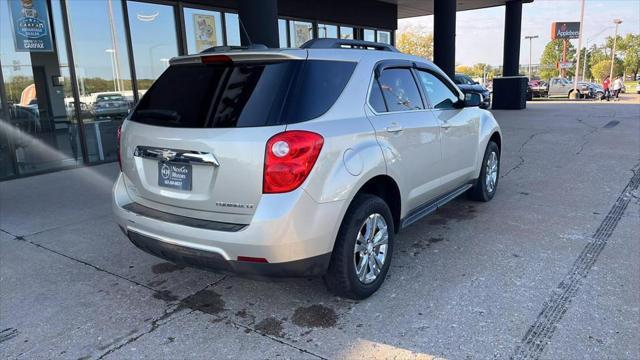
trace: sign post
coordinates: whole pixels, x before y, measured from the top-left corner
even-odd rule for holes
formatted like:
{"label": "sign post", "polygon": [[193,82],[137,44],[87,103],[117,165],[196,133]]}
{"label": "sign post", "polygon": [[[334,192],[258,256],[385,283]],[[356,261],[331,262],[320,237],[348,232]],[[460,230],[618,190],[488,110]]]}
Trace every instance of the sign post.
{"label": "sign post", "polygon": [[[551,29],[551,40],[562,39],[563,41],[563,55],[562,62],[566,63],[567,59],[567,55],[568,39],[575,39],[580,37],[581,29],[581,22],[553,22]],[[561,68],[560,71],[561,77],[566,77],[566,70]]]}
{"label": "sign post", "polygon": [[[576,66],[574,78],[573,90],[573,94],[578,94],[577,90],[578,84],[579,68],[582,45],[582,31],[580,31],[578,45],[578,51],[576,61]],[[580,22],[580,26],[581,30],[584,18],[584,13],[585,1],[581,0]],[[586,49],[585,51],[585,59],[586,57]],[[583,75],[584,78],[584,72]]]}

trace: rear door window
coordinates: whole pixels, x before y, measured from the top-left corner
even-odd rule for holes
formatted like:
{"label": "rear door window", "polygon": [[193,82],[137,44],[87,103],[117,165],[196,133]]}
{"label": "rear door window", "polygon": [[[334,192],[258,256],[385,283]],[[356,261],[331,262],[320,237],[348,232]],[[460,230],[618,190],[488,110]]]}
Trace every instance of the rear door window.
{"label": "rear door window", "polygon": [[356,63],[348,62],[317,60],[289,60],[285,61],[262,63],[227,63],[176,65],[172,66],[158,79],[141,100],[131,117],[133,121],[159,126],[194,128],[212,127],[217,128],[265,126],[298,122],[309,120],[324,114],[337,100],[353,73]]}
{"label": "rear door window", "polygon": [[389,69],[384,69],[380,75],[378,80],[388,109],[388,111],[404,111],[424,109],[421,97],[416,83],[410,70],[406,68],[393,68]]}

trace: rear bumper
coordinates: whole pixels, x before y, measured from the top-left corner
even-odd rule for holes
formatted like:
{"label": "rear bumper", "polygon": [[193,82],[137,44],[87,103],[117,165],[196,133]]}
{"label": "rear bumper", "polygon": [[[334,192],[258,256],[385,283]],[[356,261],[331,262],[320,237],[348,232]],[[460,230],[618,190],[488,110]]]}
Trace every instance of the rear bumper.
{"label": "rear bumper", "polygon": [[299,260],[274,264],[227,260],[218,253],[205,251],[171,244],[131,231],[126,234],[132,243],[145,252],[178,264],[182,264],[198,268],[225,273],[230,273],[250,277],[292,277],[319,276],[325,273],[331,257],[330,253]]}
{"label": "rear bumper", "polygon": [[[168,260],[197,267],[246,275],[269,276],[309,276],[320,275],[326,272],[336,236],[345,210],[345,201],[319,203],[314,200],[301,188],[289,193],[263,195],[249,224],[231,224],[185,217],[164,213],[136,205],[128,195],[122,173],[115,184],[113,191],[113,209],[116,220],[134,244],[147,252]],[[238,261],[238,257],[244,257],[266,259],[267,263]]]}

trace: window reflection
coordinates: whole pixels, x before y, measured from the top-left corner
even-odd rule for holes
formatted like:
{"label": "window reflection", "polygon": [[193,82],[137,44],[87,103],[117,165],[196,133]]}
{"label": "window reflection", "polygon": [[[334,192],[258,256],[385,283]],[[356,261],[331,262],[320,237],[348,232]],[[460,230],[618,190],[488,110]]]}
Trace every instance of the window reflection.
{"label": "window reflection", "polygon": [[289,45],[287,39],[287,20],[281,19],[278,20],[279,40],[279,45],[281,48],[285,48],[289,47]]}
{"label": "window reflection", "polygon": [[225,13],[225,20],[227,41],[227,45],[232,46],[241,46],[240,32],[239,19],[238,14],[230,13]]}
{"label": "window reflection", "polygon": [[391,44],[391,33],[387,31],[377,31],[377,41],[382,43]]}
{"label": "window reflection", "polygon": [[188,8],[184,8],[184,18],[188,54],[195,54],[211,47],[223,45],[223,33],[221,15],[219,12]]}
{"label": "window reflection", "polygon": [[374,42],[375,40],[375,31],[370,29],[364,29],[364,40]]}
{"label": "window reflection", "polygon": [[[76,70],[78,91],[80,96],[79,109],[79,118],[84,125],[84,132],[89,162],[113,161],[117,159],[117,130],[123,119],[128,113],[133,104],[133,96],[126,42],[121,0],[94,1],[78,0],[66,0],[69,19],[70,35]],[[75,113],[76,107],[71,96],[66,108],[69,113]],[[73,141],[79,148],[79,131],[72,132]]]}
{"label": "window reflection", "polygon": [[352,27],[350,27],[340,26],[340,38],[343,39],[354,39],[354,31]]}
{"label": "window reflection", "polygon": [[[77,131],[77,121],[67,109],[67,104],[70,98],[68,78],[68,66],[66,58],[66,46],[62,36],[53,36],[57,43],[37,52],[31,49],[15,49],[14,44],[14,30],[11,26],[11,22],[2,20],[0,24],[0,53],[2,53],[2,75],[6,104],[4,115],[0,123],[0,178],[15,174],[25,174],[82,163],[82,155],[74,135]],[[49,23],[49,30],[54,35],[62,34],[60,2],[55,0],[38,7],[37,11],[28,13]],[[19,11],[25,4],[16,2],[5,6],[0,6],[0,19],[11,19],[10,8]]]}
{"label": "window reflection", "polygon": [[338,27],[334,25],[322,24],[318,24],[318,37],[321,38],[336,38],[338,37],[338,33],[337,31]]}
{"label": "window reflection", "polygon": [[291,47],[299,47],[307,41],[313,39],[313,28],[312,23],[308,22],[298,21],[289,21],[290,29],[290,35]]}

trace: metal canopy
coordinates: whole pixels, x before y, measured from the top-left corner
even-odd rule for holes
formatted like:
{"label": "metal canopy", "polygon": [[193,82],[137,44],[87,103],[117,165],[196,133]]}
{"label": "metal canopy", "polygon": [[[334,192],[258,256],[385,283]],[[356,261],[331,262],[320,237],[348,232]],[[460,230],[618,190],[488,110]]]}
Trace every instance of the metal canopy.
{"label": "metal canopy", "polygon": [[[429,15],[433,15],[434,0],[378,0],[380,1],[395,4],[397,5],[397,15],[399,19],[404,18]],[[457,3],[457,11],[472,10],[500,6],[502,6],[512,0],[455,0]],[[523,0],[522,3],[528,3],[534,0]]]}

